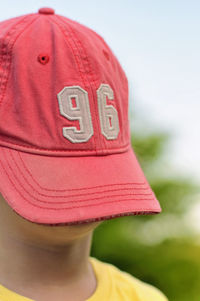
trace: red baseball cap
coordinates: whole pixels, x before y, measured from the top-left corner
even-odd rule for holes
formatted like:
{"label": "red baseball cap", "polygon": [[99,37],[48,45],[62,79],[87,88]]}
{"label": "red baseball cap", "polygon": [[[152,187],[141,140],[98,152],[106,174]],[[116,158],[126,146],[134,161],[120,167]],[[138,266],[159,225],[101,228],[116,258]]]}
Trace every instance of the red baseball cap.
{"label": "red baseball cap", "polygon": [[22,217],[32,222],[43,224],[76,224],[114,218],[127,215],[160,213],[161,208],[140,166],[130,143],[130,133],[128,115],[128,82],[125,74],[117,59],[103,39],[97,33],[82,25],[63,16],[55,14],[53,8],[41,8],[38,12],[13,18],[0,23],[0,190],[3,196],[12,209]]}

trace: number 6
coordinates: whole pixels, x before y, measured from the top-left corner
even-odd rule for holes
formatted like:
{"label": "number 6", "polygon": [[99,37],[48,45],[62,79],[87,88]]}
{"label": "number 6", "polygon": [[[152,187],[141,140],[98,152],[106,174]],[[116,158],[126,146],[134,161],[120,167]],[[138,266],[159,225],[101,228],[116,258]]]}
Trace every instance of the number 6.
{"label": "number 6", "polygon": [[[83,89],[79,86],[72,86],[70,87],[64,87],[62,91],[57,95],[59,106],[59,108],[61,115],[70,120],[79,120],[80,130],[75,127],[63,127],[63,136],[67,139],[73,143],[77,143],[86,142],[92,137],[93,133],[93,128],[91,114],[89,104],[88,93]],[[110,86],[102,83],[97,91],[98,107],[101,129],[102,134],[106,137],[107,140],[113,140],[117,138],[119,131],[119,122],[117,110],[111,105],[107,105],[106,100],[106,96],[110,100],[114,100],[114,95],[113,91]],[[76,107],[73,107],[72,103],[72,99],[75,99]]]}
{"label": "number 6", "polygon": [[105,84],[101,84],[100,88],[97,91],[98,101],[98,105],[100,121],[102,134],[108,139],[106,140],[112,140],[117,138],[119,131],[119,123],[117,110],[111,105],[107,105],[106,102],[106,95],[110,101],[114,99],[114,95],[113,91],[110,86]]}

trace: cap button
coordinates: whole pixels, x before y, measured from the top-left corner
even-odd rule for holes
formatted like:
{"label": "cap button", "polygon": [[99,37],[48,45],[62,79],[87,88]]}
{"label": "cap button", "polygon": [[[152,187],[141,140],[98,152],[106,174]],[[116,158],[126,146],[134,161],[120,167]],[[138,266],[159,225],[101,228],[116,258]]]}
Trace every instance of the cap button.
{"label": "cap button", "polygon": [[39,15],[40,14],[54,14],[55,12],[55,10],[51,8],[45,7],[41,8],[38,10]]}

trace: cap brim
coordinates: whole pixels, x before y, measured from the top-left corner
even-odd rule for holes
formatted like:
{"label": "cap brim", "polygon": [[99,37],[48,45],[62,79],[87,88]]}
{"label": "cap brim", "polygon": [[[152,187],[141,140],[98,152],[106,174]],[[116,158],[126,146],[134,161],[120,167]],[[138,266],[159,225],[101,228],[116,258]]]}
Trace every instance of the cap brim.
{"label": "cap brim", "polygon": [[5,147],[0,147],[0,191],[7,202],[14,211],[24,218],[32,222],[44,224],[74,224],[109,219],[119,216],[142,214],[153,214],[161,212],[161,208],[159,203],[147,180],[131,147],[127,152],[109,155],[99,156],[66,157],[50,156],[34,154],[19,151]]}

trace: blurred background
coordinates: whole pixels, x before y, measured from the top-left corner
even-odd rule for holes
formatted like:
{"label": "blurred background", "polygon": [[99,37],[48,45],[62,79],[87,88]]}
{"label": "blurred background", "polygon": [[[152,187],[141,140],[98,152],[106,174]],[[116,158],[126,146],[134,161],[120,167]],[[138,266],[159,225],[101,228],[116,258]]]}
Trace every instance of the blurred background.
{"label": "blurred background", "polygon": [[171,0],[165,1],[103,0],[99,1],[83,0],[66,1],[58,0],[54,1],[38,0],[30,1],[18,0],[17,2],[6,0],[0,4],[0,16],[1,20],[36,11],[41,7],[45,6],[54,8],[57,13],[78,21],[92,28],[102,35],[118,58],[128,77],[130,91],[129,108],[133,147],[146,176],[160,203],[163,210],[161,214],[152,216],[142,216],[122,217],[104,222],[95,230],[91,254],[99,259],[113,264],[142,280],[154,285],[162,290],[171,301],[200,301],[200,136],[200,62],[199,58],[200,48],[200,1],[186,1]]}

